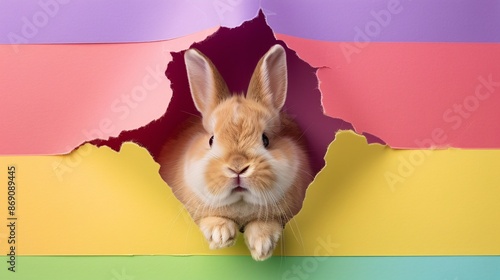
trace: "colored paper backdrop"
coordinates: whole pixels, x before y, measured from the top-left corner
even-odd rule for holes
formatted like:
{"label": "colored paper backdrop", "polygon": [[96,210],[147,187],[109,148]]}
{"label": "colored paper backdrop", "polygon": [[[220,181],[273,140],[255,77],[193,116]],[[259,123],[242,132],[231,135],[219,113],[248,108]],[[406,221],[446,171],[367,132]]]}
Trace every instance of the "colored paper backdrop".
{"label": "colored paper backdrop", "polygon": [[[185,277],[255,278],[256,274],[284,279],[296,279],[333,277],[342,279],[499,279],[498,257],[500,253],[499,188],[500,135],[498,131],[500,74],[500,16],[498,1],[449,0],[301,1],[158,1],[110,1],[62,0],[19,1],[0,0],[0,129],[4,134],[0,143],[0,185],[7,186],[7,166],[16,166],[17,199],[16,222],[18,273],[7,272],[7,257],[1,257],[0,279],[66,278],[118,279],[174,277]],[[184,50],[194,45],[213,57],[236,91],[244,90],[247,72],[252,70],[256,59],[274,40],[287,47],[293,95],[298,98],[289,105],[304,127],[312,127],[307,135],[313,149],[315,170],[321,171],[308,191],[303,210],[287,226],[282,242],[269,262],[253,263],[241,238],[234,248],[211,252],[191,219],[158,175],[154,159],[161,144],[160,131],[172,124],[172,106],[180,110],[179,96],[187,92],[181,57]],[[8,255],[8,226],[0,226],[0,254]],[[0,195],[0,221],[7,221],[7,199]],[[353,129],[370,140],[350,132],[341,132],[330,145],[336,130]]]}

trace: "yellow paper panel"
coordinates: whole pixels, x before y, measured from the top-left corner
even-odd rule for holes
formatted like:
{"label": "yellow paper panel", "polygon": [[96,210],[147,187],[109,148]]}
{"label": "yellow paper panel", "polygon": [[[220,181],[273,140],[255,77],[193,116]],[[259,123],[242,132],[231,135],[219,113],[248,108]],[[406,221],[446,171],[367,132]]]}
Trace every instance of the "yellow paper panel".
{"label": "yellow paper panel", "polygon": [[327,167],[317,177],[307,194],[305,206],[296,218],[296,222],[302,230],[304,250],[292,242],[288,244],[288,252],[293,255],[311,254],[311,248],[321,248],[321,239],[330,243],[333,255],[472,255],[491,255],[500,254],[500,150],[395,150],[379,145],[367,145],[365,139],[350,132],[342,132],[331,146],[327,155]]}
{"label": "yellow paper panel", "polygon": [[[158,174],[159,165],[154,162],[146,150],[132,143],[126,143],[118,153],[106,147],[97,148],[88,144],[67,156],[11,157],[3,157],[1,163],[15,163],[18,168],[18,242],[18,255],[73,255],[100,254],[104,255],[127,254],[163,254],[196,252],[210,253],[195,225]],[[6,251],[5,243],[0,243],[2,253]],[[1,179],[4,185],[5,175]],[[2,210],[1,215],[7,214]]]}
{"label": "yellow paper panel", "polygon": [[[286,226],[284,246],[277,249],[276,254],[300,255],[455,255],[500,254],[500,178],[498,170],[500,163],[500,150],[471,150],[407,151],[395,150],[379,145],[367,145],[364,138],[351,132],[341,132],[330,147],[327,157],[327,165],[309,188],[303,210]],[[157,173],[159,167],[145,150],[132,143],[126,143],[119,153],[105,147],[97,148],[88,144],[68,156],[0,157],[1,185],[7,185],[7,166],[14,163],[17,168],[17,228],[17,254],[24,255],[146,254],[248,254],[241,238],[235,247],[211,252],[198,229]],[[0,209],[7,209],[7,202],[3,195],[0,199]],[[8,252],[8,244],[0,242],[0,253]],[[7,237],[6,227],[0,227],[0,238]],[[7,210],[0,212],[0,221],[6,221]],[[392,181],[388,181],[386,176],[392,176]]]}

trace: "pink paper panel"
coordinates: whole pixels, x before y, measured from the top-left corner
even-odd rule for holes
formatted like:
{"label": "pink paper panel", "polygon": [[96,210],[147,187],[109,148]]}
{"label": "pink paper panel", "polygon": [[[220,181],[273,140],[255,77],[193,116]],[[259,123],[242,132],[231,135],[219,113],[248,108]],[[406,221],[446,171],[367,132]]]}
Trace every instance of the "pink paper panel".
{"label": "pink paper panel", "polygon": [[376,135],[392,147],[399,148],[457,147],[462,148],[500,148],[500,142],[500,44],[488,43],[364,43],[329,42],[304,39],[278,34],[278,39],[284,40],[290,48],[295,49],[300,57],[315,67],[320,67],[318,74],[325,112],[329,116],[342,119],[353,124],[358,132],[366,132]]}
{"label": "pink paper panel", "polygon": [[20,45],[15,48],[8,45],[0,45],[0,92],[1,96],[0,109],[3,117],[0,123],[0,129],[5,135],[0,143],[0,154],[58,154],[67,153],[83,142],[97,138],[104,139],[118,135],[121,131],[135,129],[142,126],[163,115],[169,103],[172,94],[169,81],[164,73],[171,58],[170,52],[187,48],[193,42],[198,41],[215,32],[216,28],[173,40],[148,43],[115,44],[55,45]]}

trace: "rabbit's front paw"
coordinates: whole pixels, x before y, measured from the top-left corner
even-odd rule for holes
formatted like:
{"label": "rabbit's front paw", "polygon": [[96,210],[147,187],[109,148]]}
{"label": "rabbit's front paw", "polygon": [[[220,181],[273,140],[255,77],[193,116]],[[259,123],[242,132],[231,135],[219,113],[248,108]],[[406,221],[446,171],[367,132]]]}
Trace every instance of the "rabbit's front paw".
{"label": "rabbit's front paw", "polygon": [[262,221],[253,221],[246,225],[244,234],[245,236],[245,241],[249,249],[254,260],[261,261],[265,260],[271,256],[283,231],[283,228],[281,224],[275,221],[264,222]]}
{"label": "rabbit's front paw", "polygon": [[229,219],[224,218],[220,217],[207,217],[200,220],[199,226],[202,232],[209,243],[209,249],[218,249],[228,247],[234,245],[236,239],[236,235],[238,231],[238,227],[235,222]]}

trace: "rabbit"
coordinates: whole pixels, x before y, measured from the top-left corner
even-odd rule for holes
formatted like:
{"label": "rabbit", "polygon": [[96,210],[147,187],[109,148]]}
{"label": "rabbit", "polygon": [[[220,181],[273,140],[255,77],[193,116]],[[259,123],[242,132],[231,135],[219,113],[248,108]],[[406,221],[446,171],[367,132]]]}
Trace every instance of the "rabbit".
{"label": "rabbit", "polygon": [[239,230],[244,234],[245,242],[253,258],[258,261],[265,260],[271,256],[282,234],[285,225],[301,208],[307,187],[312,180],[310,161],[302,131],[292,118],[282,111],[287,95],[287,75],[286,54],[283,47],[276,44],[260,59],[252,75],[246,95],[231,94],[224,80],[210,59],[195,48],[187,50],[184,55],[190,90],[196,109],[201,113],[201,117],[187,121],[184,128],[175,138],[165,143],[158,158],[161,178],[171,187],[174,194],[183,204],[207,240],[211,250],[232,246],[235,242]]}

